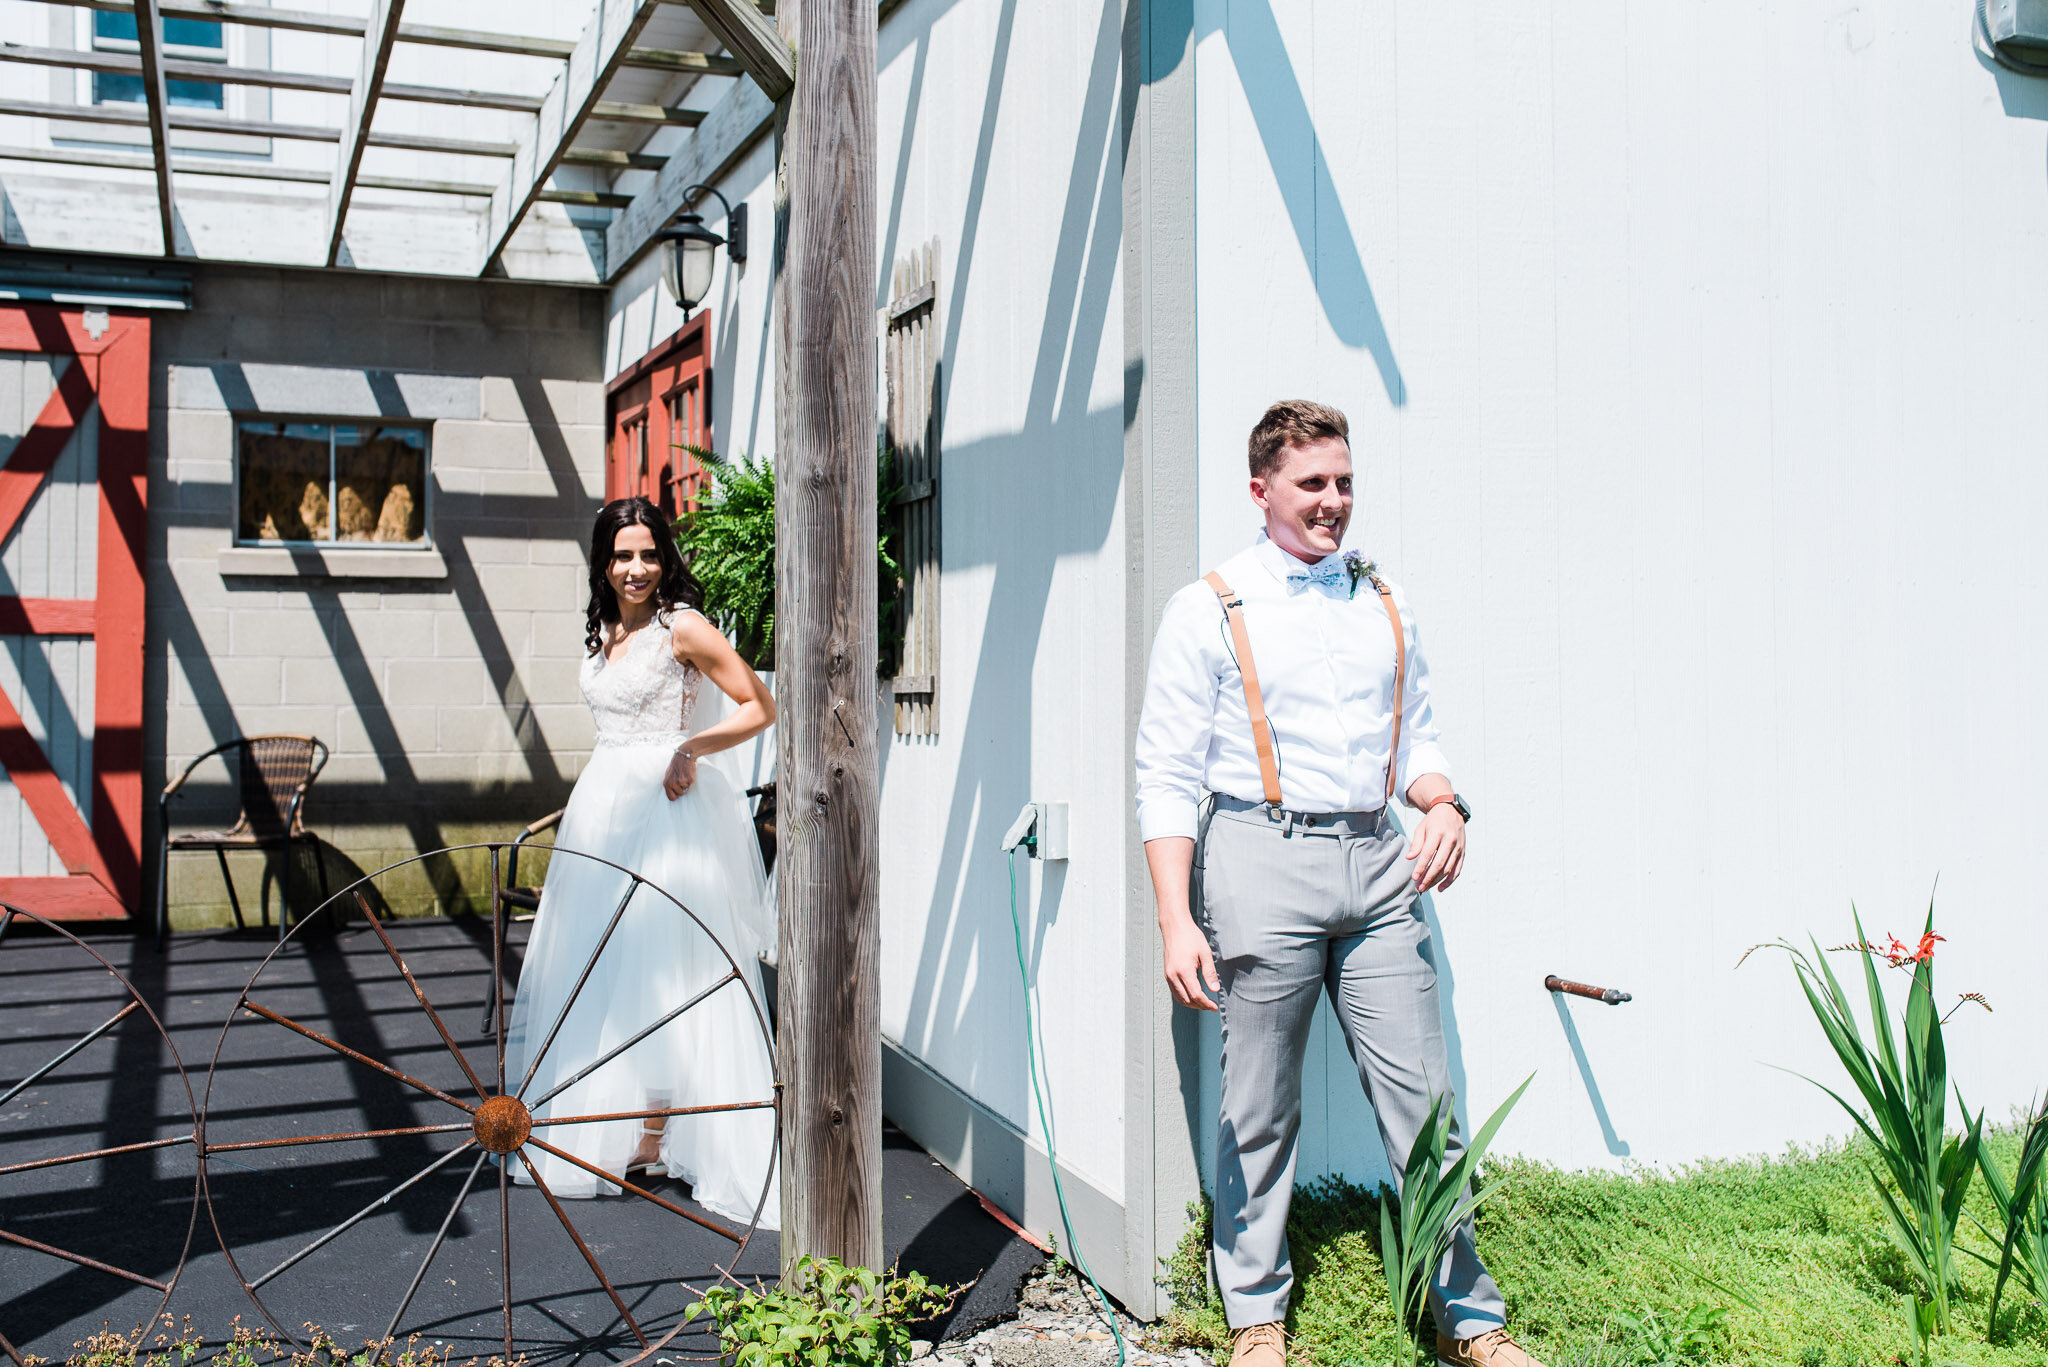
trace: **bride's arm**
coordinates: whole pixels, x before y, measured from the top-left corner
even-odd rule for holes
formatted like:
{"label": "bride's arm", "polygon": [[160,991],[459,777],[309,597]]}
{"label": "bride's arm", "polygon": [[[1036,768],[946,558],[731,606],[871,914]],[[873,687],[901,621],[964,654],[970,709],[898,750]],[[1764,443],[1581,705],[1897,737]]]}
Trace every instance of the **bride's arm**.
{"label": "bride's arm", "polygon": [[693,665],[736,704],[732,713],[716,725],[690,735],[679,752],[693,758],[735,747],[761,733],[775,722],[777,713],[772,693],[755,672],[739,657],[725,637],[707,619],[693,612],[679,612],[671,632],[674,655],[679,661]]}

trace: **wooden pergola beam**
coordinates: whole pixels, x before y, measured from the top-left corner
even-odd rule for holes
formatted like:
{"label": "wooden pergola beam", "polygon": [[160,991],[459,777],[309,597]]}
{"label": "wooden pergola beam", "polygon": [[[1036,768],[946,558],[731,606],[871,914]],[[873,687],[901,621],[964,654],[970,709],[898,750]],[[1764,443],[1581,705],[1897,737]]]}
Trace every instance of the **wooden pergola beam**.
{"label": "wooden pergola beam", "polygon": [[561,162],[566,165],[598,166],[618,170],[645,170],[660,171],[668,162],[669,158],[660,155],[611,149],[571,147],[562,155]]}
{"label": "wooden pergola beam", "polygon": [[[233,66],[190,59],[163,57],[158,60],[165,78],[345,95],[353,92],[354,80],[346,77]],[[124,53],[35,47],[0,43],[0,61],[130,75],[144,74],[139,56]],[[386,83],[382,89],[381,98],[531,113],[542,107],[540,98],[512,93]]]}
{"label": "wooden pergola beam", "polygon": [[518,139],[519,148],[494,191],[487,212],[478,275],[495,270],[507,243],[591,115],[626,53],[631,50],[660,0],[598,0],[596,10],[544,100],[542,109]]}
{"label": "wooden pergola beam", "polygon": [[162,46],[162,21],[153,0],[136,0],[135,13],[139,52],[136,60],[145,95],[145,115],[149,130],[162,236],[162,249],[164,256],[177,256],[176,213],[171,167],[170,130]]}
{"label": "wooden pergola beam", "polygon": [[[340,130],[334,127],[286,124],[212,116],[172,108],[167,119],[171,129],[303,141],[339,142]],[[0,99],[0,114],[127,127],[147,127],[146,110],[132,105],[87,106]],[[477,141],[399,132],[372,131],[367,138],[367,146],[480,157],[511,158],[517,150],[514,144]]]}
{"label": "wooden pergola beam", "polygon": [[340,131],[338,152],[328,198],[326,264],[331,267],[339,262],[348,207],[355,188],[371,124],[397,36],[404,0],[372,0],[357,74],[351,88],[349,114]]}
{"label": "wooden pergola beam", "polygon": [[790,45],[751,0],[684,0],[772,101],[779,102],[787,97],[794,86],[795,66]]}
{"label": "wooden pergola beam", "polygon": [[599,101],[592,105],[587,121],[600,122],[648,123],[676,126],[695,127],[702,124],[707,111],[655,104]]}
{"label": "wooden pergola beam", "polygon": [[[253,161],[207,158],[173,159],[171,169],[176,174],[329,185],[330,173],[312,168],[275,166]],[[0,146],[0,160],[70,165],[100,169],[148,171],[154,166],[151,158],[69,150]],[[491,186],[478,182],[455,182],[361,175],[356,182],[358,188],[480,198],[488,197]]]}
{"label": "wooden pergola beam", "polygon": [[573,41],[427,25],[405,24],[400,27],[398,37],[400,42],[418,45],[434,46],[563,60],[574,51]]}
{"label": "wooden pergola beam", "polygon": [[733,57],[686,51],[641,48],[633,48],[622,58],[620,65],[624,67],[658,71],[675,74],[709,75],[725,77],[738,77],[746,74],[746,68]]}

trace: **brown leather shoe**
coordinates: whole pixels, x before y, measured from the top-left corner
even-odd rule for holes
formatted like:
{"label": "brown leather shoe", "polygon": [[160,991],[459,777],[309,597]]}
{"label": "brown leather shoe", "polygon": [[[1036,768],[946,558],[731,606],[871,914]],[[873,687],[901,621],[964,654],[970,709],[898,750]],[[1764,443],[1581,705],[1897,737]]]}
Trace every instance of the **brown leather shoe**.
{"label": "brown leather shoe", "polygon": [[1541,1363],[1515,1342],[1504,1328],[1496,1328],[1473,1338],[1453,1340],[1440,1333],[1437,1338],[1436,1356],[1441,1367],[1542,1367]]}
{"label": "brown leather shoe", "polygon": [[1267,1322],[1246,1327],[1236,1332],[1230,1367],[1286,1367],[1286,1336],[1283,1326],[1277,1322]]}

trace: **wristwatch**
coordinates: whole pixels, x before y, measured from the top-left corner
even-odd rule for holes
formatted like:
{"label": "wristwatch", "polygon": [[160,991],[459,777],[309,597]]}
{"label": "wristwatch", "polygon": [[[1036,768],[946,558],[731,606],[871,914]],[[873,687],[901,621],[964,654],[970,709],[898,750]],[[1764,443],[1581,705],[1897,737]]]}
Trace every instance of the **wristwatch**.
{"label": "wristwatch", "polygon": [[1440,795],[1430,800],[1421,808],[1425,815],[1436,806],[1447,803],[1451,804],[1465,822],[1469,823],[1472,819],[1472,811],[1459,794],[1454,792]]}

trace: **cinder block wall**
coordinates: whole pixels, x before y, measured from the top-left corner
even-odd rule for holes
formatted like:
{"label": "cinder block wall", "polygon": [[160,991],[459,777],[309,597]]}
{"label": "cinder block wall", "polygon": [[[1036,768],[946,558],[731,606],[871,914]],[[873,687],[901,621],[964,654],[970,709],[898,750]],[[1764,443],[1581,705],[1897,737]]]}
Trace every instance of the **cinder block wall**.
{"label": "cinder block wall", "polygon": [[[591,727],[577,688],[586,592],[583,546],[603,488],[602,294],[596,290],[209,265],[197,274],[192,312],[159,317],[153,334],[148,599],[147,861],[154,898],[155,793],[194,756],[233,736],[282,731],[316,734],[334,749],[308,807],[332,885],[441,846],[504,836],[562,803],[589,749]],[[440,566],[388,550],[333,550],[278,568],[228,554],[234,538],[234,421],[240,416],[347,419],[407,417],[431,422],[429,531]],[[472,908],[485,881],[480,856],[418,863],[378,883],[392,908],[408,914]],[[217,865],[206,855],[174,856],[169,879],[174,925],[221,924],[230,916]],[[232,821],[231,776],[217,760],[202,768],[171,814],[174,830]],[[266,890],[274,909],[279,865],[246,854],[231,860],[246,912]],[[313,867],[301,861],[295,905],[315,904]]]}

